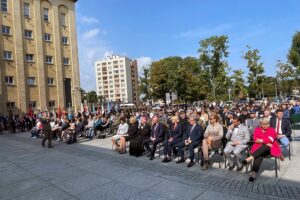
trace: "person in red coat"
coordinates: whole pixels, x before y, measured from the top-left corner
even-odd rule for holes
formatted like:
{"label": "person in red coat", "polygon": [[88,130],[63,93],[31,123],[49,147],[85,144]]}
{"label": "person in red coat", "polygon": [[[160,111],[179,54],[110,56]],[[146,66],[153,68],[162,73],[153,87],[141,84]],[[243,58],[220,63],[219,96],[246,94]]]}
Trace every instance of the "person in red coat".
{"label": "person in red coat", "polygon": [[275,131],[275,129],[270,127],[270,123],[268,118],[262,118],[260,122],[260,127],[257,127],[254,132],[253,137],[253,141],[255,142],[251,149],[251,156],[247,158],[247,159],[242,162],[245,166],[253,160],[253,164],[251,176],[250,175],[249,181],[252,182],[254,181],[256,177],[256,173],[258,173],[259,169],[264,157],[271,155],[271,156],[276,157],[281,157],[281,150],[279,145],[277,141],[277,135]]}

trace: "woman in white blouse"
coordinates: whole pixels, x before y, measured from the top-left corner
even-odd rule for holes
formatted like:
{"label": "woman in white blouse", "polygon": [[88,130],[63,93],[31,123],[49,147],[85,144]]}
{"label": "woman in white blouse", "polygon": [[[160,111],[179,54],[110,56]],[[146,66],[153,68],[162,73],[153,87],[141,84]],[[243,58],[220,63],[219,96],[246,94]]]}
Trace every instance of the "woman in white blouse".
{"label": "woman in white blouse", "polygon": [[114,149],[114,145],[117,145],[115,146],[119,147],[118,141],[120,140],[121,136],[125,136],[127,134],[128,130],[128,124],[126,123],[126,119],[125,117],[121,117],[120,120],[120,124],[117,132],[116,135],[115,134],[112,138],[112,149]]}
{"label": "woman in white blouse", "polygon": [[223,131],[223,127],[219,122],[219,116],[216,114],[218,113],[212,113],[209,118],[210,122],[204,133],[204,138],[202,142],[202,149],[204,160],[204,164],[202,168],[202,170],[207,170],[208,168],[209,153],[209,149],[213,148],[217,148],[221,147],[222,143]]}

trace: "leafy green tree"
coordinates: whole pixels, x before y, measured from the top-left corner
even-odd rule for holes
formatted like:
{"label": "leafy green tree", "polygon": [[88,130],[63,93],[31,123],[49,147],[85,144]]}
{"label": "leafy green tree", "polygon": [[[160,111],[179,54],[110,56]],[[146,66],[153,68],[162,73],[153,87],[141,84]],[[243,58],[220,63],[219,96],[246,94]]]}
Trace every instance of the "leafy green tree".
{"label": "leafy green tree", "polygon": [[242,70],[234,70],[233,73],[232,78],[233,82],[232,80],[233,87],[232,88],[233,97],[237,99],[242,98],[247,94],[247,90],[245,84],[244,77],[243,79],[244,71]]}
{"label": "leafy green tree", "polygon": [[88,103],[97,103],[98,102],[98,98],[96,92],[94,91],[89,91],[91,92],[87,92],[86,95],[86,99]]}
{"label": "leafy green tree", "polygon": [[264,95],[266,97],[273,97],[277,95],[275,94],[279,95],[278,94],[275,89],[277,89],[278,91],[277,78],[275,77],[268,76],[264,77],[263,83],[263,87]]}
{"label": "leafy green tree", "polygon": [[143,100],[143,101],[147,101],[151,99],[150,82],[150,69],[146,68],[143,68],[143,77],[140,77],[140,83],[139,87],[140,93],[144,95]]}
{"label": "leafy green tree", "polygon": [[[287,57],[288,57],[288,62],[292,64],[294,71],[295,69],[295,86],[300,86],[300,32],[296,32],[293,37],[292,42],[292,44]],[[291,82],[290,80],[289,82]]]}
{"label": "leafy green tree", "polygon": [[155,98],[156,99],[163,99],[165,103],[166,101],[166,93],[175,91],[175,86],[174,81],[176,77],[176,72],[179,67],[182,60],[182,58],[178,57],[168,57],[152,63],[150,67],[150,92],[151,96]]}
{"label": "leafy green tree", "polygon": [[284,63],[279,60],[278,62],[277,60],[277,76],[279,83],[280,93],[285,96],[292,93],[293,85],[293,80],[295,77],[295,69],[292,65],[288,63]]}
{"label": "leafy green tree", "polygon": [[288,57],[288,61],[298,70],[299,73],[300,69],[300,32],[296,32],[293,37],[292,42],[292,44],[287,57]]}
{"label": "leafy green tree", "polygon": [[257,97],[257,95],[261,87],[262,82],[260,77],[262,77],[264,73],[264,67],[262,62],[260,62],[261,55],[260,57],[259,52],[257,49],[253,49],[253,51],[250,46],[247,46],[248,51],[243,55],[243,58],[247,60],[247,66],[249,70],[248,77],[247,75],[249,86],[249,94],[252,98],[253,96]]}
{"label": "leafy green tree", "polygon": [[228,37],[223,35],[221,36],[213,36],[209,38],[200,41],[200,47],[198,51],[200,55],[199,54],[199,59],[202,72],[202,77],[207,84],[205,87],[208,98],[215,99],[220,98],[222,95],[227,94],[227,89],[224,90],[224,88],[228,88],[228,82],[227,71],[228,65],[225,59],[229,56],[228,47]]}
{"label": "leafy green tree", "polygon": [[192,57],[187,57],[183,59],[182,59],[181,63],[179,67],[175,73],[176,75],[174,82],[174,91],[176,91],[178,98],[186,103],[188,102],[192,102],[196,101],[200,99],[204,99],[205,93],[201,87],[204,83],[201,79],[200,72],[199,63],[197,59]]}

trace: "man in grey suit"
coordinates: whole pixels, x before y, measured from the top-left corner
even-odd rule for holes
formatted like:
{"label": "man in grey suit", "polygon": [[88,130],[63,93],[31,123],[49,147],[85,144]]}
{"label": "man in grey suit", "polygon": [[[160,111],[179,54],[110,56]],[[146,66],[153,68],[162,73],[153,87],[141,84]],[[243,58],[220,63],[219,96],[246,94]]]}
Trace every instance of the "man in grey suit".
{"label": "man in grey suit", "polygon": [[259,128],[260,123],[258,118],[257,120],[256,114],[256,111],[254,110],[250,110],[250,118],[246,119],[245,124],[248,128],[250,133],[250,136],[253,136],[254,131],[258,126]]}
{"label": "man in grey suit", "polygon": [[[232,125],[228,127],[228,131],[226,135],[226,137],[228,141],[224,150],[224,152],[225,156],[229,163],[229,170],[232,170],[234,167],[234,160],[236,161],[237,167],[237,171],[241,171],[243,169],[243,165],[240,161],[242,157],[241,152],[245,150],[247,147],[247,143],[249,142],[250,138],[248,127],[242,124],[239,117],[235,116],[233,119],[233,121]],[[233,159],[232,157],[232,152],[234,157]]]}

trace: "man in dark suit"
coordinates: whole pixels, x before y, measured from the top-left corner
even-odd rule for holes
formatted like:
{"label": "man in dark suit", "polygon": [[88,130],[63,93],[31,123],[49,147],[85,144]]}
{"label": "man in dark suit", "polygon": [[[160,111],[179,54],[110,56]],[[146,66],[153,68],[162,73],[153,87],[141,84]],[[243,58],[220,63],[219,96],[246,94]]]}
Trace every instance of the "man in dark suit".
{"label": "man in dark suit", "polygon": [[275,129],[275,130],[277,134],[277,138],[281,144],[282,144],[285,149],[289,146],[289,142],[291,135],[291,125],[289,120],[285,118],[283,118],[284,111],[281,109],[277,109],[276,112],[276,117],[272,117],[270,120],[270,126]]}
{"label": "man in dark suit", "polygon": [[[163,142],[164,136],[164,129],[163,125],[159,122],[159,118],[158,116],[154,116],[152,119],[152,124],[150,138],[147,139],[143,141],[143,143],[148,152],[152,152],[148,155],[146,156],[150,157],[150,160],[153,160],[154,158],[155,153],[157,144],[159,144],[162,140]],[[154,144],[153,145],[152,150],[150,147],[150,143]]]}
{"label": "man in dark suit", "polygon": [[42,146],[45,147],[45,143],[47,139],[48,141],[48,148],[53,148],[52,143],[52,130],[50,125],[50,121],[48,112],[46,111],[47,112],[43,112],[42,118],[40,120],[42,124],[43,137],[42,142]]}
{"label": "man in dark suit", "polygon": [[204,132],[202,127],[197,123],[197,119],[196,116],[192,116],[188,119],[190,120],[190,125],[187,130],[188,136],[188,138],[182,142],[181,142],[176,145],[178,148],[178,155],[180,156],[180,160],[179,160],[175,163],[180,163],[185,162],[184,155],[183,147],[186,146],[188,146],[190,155],[190,163],[186,166],[188,167],[192,167],[194,164],[194,149],[201,144],[203,137]]}

